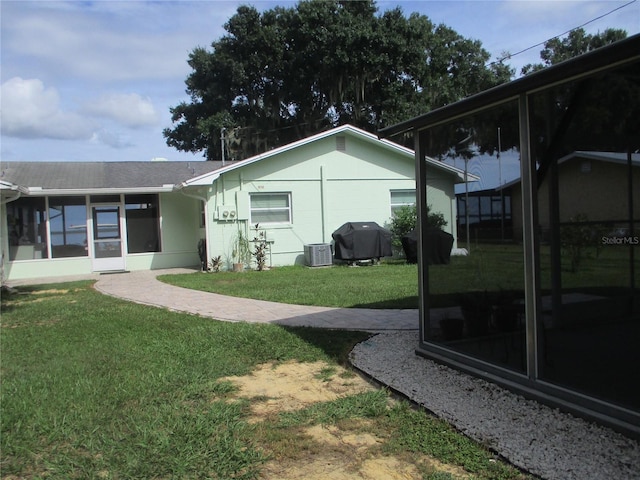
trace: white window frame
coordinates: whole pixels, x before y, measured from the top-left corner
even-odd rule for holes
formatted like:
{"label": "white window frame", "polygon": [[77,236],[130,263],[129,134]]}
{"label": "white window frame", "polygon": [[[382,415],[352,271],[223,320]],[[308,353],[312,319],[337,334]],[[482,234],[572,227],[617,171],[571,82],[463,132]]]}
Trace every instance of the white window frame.
{"label": "white window frame", "polygon": [[[393,218],[394,211],[404,206],[412,206],[416,205],[416,189],[399,189],[397,190],[390,190],[390,209],[391,215]],[[394,202],[394,193],[404,193],[402,194],[412,193],[414,196],[414,201],[410,202]]]}
{"label": "white window frame", "polygon": [[[253,224],[259,223],[261,225],[288,225],[292,224],[292,197],[291,192],[258,192],[249,194],[250,218],[250,223]],[[287,207],[263,208],[254,207],[252,202],[254,198],[267,195],[272,196],[286,196],[287,200]],[[282,212],[287,211],[288,221],[267,222],[263,221],[256,221],[254,218],[254,213],[261,212],[276,212],[274,211]]]}

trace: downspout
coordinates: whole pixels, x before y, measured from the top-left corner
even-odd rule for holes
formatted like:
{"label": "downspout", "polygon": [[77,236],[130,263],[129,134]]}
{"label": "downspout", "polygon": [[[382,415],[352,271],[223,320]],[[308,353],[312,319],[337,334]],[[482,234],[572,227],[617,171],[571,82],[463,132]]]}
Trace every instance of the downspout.
{"label": "downspout", "polygon": [[327,219],[326,196],[327,181],[324,170],[324,165],[320,165],[320,185],[321,207],[321,234],[322,242],[326,242],[326,229]]}
{"label": "downspout", "polygon": [[180,188],[180,192],[184,195],[188,197],[193,198],[200,200],[204,203],[204,212],[205,220],[204,224],[205,232],[205,248],[206,254],[205,261],[208,265],[208,262],[211,257],[210,252],[210,244],[209,223],[209,219],[208,204],[207,197],[194,194],[186,192],[183,188]]}
{"label": "downspout", "polygon": [[[238,192],[234,197],[234,203],[236,210],[236,219],[235,221],[239,231],[241,227],[244,235],[247,239],[249,238],[250,228],[250,219],[242,220],[239,219],[239,212],[238,193],[243,191],[244,181],[244,177],[241,168],[238,174]],[[242,221],[242,226],[240,225]]]}
{"label": "downspout", "polygon": [[20,198],[22,194],[21,193],[20,191],[16,191],[15,196],[11,197],[4,197],[1,199],[0,200],[0,205],[5,205],[3,204],[9,203],[16,200]]}

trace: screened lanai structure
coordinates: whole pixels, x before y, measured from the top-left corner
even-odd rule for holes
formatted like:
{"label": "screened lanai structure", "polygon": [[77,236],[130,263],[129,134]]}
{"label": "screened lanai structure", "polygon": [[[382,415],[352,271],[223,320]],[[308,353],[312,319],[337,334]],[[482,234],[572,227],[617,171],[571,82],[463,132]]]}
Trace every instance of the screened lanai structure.
{"label": "screened lanai structure", "polygon": [[[382,138],[414,134],[418,207],[430,204],[425,182],[430,168],[423,158],[466,160],[477,157],[486,162],[497,161],[498,149],[518,155],[520,162],[520,198],[512,213],[518,216],[512,242],[485,242],[471,245],[469,257],[456,257],[450,266],[429,265],[419,257],[420,329],[416,352],[560,408],[600,422],[636,437],[640,434],[640,164],[640,36],[637,35],[379,131]],[[617,158],[617,162],[570,161],[566,158],[584,158],[577,151]],[[426,228],[426,210],[420,209],[420,234]],[[443,278],[457,286],[443,294]],[[426,251],[426,236],[420,235],[418,244]],[[464,235],[459,235],[459,247],[465,247]],[[452,282],[455,271],[466,273]],[[453,327],[463,323],[462,331]]]}

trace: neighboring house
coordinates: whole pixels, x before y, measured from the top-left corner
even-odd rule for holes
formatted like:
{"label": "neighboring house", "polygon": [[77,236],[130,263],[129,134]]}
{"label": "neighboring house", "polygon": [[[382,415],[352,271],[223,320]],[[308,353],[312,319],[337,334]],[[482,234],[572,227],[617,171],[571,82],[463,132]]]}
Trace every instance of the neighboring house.
{"label": "neighboring house", "polygon": [[[630,179],[636,185],[640,185],[640,154],[636,153],[631,154],[631,166],[626,153],[586,151],[576,151],[558,160],[558,172],[559,182],[562,186],[558,193],[559,217],[560,224],[572,221],[578,215],[587,215],[588,222],[597,222],[614,226],[618,223],[628,227],[628,192],[625,187]],[[512,203],[512,222],[516,240],[521,240],[522,224],[522,200],[521,183],[518,178],[502,187],[506,197],[510,196]],[[551,223],[549,219],[549,182],[544,178],[538,188],[539,208],[538,212],[539,224],[542,235],[546,239]],[[640,198],[636,197],[633,207],[633,212],[640,212]]]}
{"label": "neighboring house", "polygon": [[[631,166],[626,153],[590,151],[576,151],[557,160],[559,180],[562,186],[558,193],[560,223],[568,223],[577,216],[587,214],[587,221],[611,226],[613,231],[615,225],[626,224],[628,191],[620,186],[626,183],[631,175],[634,184],[640,184],[640,153],[631,153]],[[487,240],[506,239],[521,242],[523,226],[521,182],[518,178],[499,187],[468,193],[469,209],[468,213],[472,239]],[[549,184],[545,176],[538,187],[539,208],[538,217],[541,235],[546,240],[551,223],[549,219]],[[458,233],[463,232],[466,219],[465,212],[465,193],[457,193]],[[640,212],[640,202],[637,198],[632,208],[636,212]]]}
{"label": "neighboring house", "polygon": [[[220,162],[122,162],[90,163],[4,162],[0,176],[2,201],[2,244],[5,279],[81,274],[93,272],[152,269],[199,265],[198,242],[206,239],[206,259],[219,256],[227,269],[233,263],[238,234],[253,239],[256,223],[265,234],[270,247],[268,265],[287,265],[304,262],[304,245],[331,242],[331,233],[346,222],[374,221],[383,226],[390,221],[394,207],[415,203],[414,151],[346,124],[245,160],[224,165]],[[428,158],[429,168],[429,204],[447,220],[447,231],[455,236],[455,184],[464,181],[464,172]]]}

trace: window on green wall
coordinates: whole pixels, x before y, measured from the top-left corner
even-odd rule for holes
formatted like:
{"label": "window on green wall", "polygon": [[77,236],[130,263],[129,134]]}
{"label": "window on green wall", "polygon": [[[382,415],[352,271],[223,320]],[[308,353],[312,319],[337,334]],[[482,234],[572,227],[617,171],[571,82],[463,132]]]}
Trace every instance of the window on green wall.
{"label": "window on green wall", "polygon": [[394,212],[402,207],[407,206],[412,206],[416,204],[416,194],[415,190],[392,190],[390,193],[390,200],[391,216],[393,216]]}
{"label": "window on green wall", "polygon": [[254,193],[250,194],[251,222],[253,224],[258,223],[262,224],[277,223],[292,223],[291,200],[291,194],[287,192],[283,193]]}

